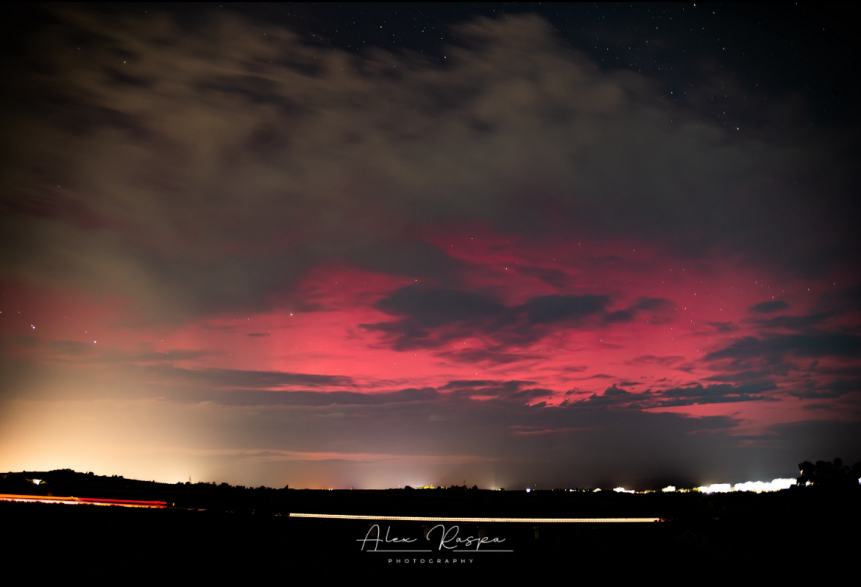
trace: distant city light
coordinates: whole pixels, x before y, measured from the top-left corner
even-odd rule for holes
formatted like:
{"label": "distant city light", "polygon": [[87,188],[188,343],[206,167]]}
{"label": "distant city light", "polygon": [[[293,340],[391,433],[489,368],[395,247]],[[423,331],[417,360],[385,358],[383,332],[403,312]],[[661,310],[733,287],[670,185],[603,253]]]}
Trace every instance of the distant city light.
{"label": "distant city light", "polygon": [[706,494],[736,492],[754,492],[758,493],[784,490],[797,484],[797,480],[793,478],[778,478],[771,481],[752,481],[733,484],[725,483],[719,483],[696,487],[693,491],[698,491]]}
{"label": "distant city light", "polygon": [[727,493],[732,491],[732,485],[728,483],[717,483],[704,486],[695,487],[695,491],[708,494],[717,493]]}
{"label": "distant city light", "polygon": [[634,490],[630,490],[623,487],[617,487],[613,489],[614,492],[619,493],[625,493],[632,494],[636,493]]}
{"label": "distant city light", "polygon": [[669,485],[664,487],[660,490],[664,493],[669,493],[676,492],[677,490],[676,486],[672,485]]}
{"label": "distant city light", "polygon": [[764,492],[779,491],[796,485],[797,480],[793,478],[778,478],[768,482],[755,481],[735,484],[733,488],[734,491],[743,491]]}

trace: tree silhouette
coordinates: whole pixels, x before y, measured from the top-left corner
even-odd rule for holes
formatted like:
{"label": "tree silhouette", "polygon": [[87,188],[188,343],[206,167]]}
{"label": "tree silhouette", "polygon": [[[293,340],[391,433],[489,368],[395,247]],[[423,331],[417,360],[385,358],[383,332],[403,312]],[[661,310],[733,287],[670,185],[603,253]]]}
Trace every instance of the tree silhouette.
{"label": "tree silhouette", "polygon": [[841,458],[835,458],[832,462],[820,460],[815,462],[805,461],[799,464],[799,474],[798,483],[803,486],[810,485],[821,488],[830,489],[851,489],[859,487],[859,477],[861,477],[861,462],[856,463],[852,466],[844,465]]}

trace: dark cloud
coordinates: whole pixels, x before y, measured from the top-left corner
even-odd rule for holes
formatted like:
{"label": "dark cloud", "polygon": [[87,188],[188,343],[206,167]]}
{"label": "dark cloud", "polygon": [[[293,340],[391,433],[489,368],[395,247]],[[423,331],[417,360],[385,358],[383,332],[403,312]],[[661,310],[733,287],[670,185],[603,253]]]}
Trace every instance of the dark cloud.
{"label": "dark cloud", "polygon": [[561,323],[578,324],[593,316],[603,314],[609,302],[609,296],[603,295],[548,295],[530,299],[523,306],[527,321],[532,324]]}
{"label": "dark cloud", "polygon": [[645,393],[633,393],[623,389],[615,385],[610,385],[601,395],[595,394],[591,394],[587,399],[573,402],[569,400],[569,404],[573,403],[584,406],[593,407],[630,407],[639,403],[646,397]]}
{"label": "dark cloud", "polygon": [[440,387],[441,390],[451,391],[484,389],[488,388],[501,389],[511,389],[515,390],[520,388],[525,385],[535,384],[535,381],[508,380],[510,381],[486,380],[453,380]]}
{"label": "dark cloud", "polygon": [[663,298],[643,297],[636,300],[630,307],[609,313],[605,318],[605,322],[611,323],[618,322],[629,322],[644,314],[648,314],[650,323],[664,323],[670,320],[670,316],[677,306],[671,301]]}
{"label": "dark cloud", "polygon": [[718,384],[706,385],[696,384],[660,390],[649,390],[641,392],[630,392],[615,384],[609,387],[600,395],[592,394],[586,399],[577,401],[569,399],[567,403],[586,407],[644,409],[754,401],[772,401],[776,399],[765,393],[778,389],[773,382],[765,379],[738,384]]}
{"label": "dark cloud", "polygon": [[803,331],[815,328],[836,315],[835,311],[830,310],[828,311],[816,312],[804,315],[790,316],[786,315],[755,319],[754,322],[758,327]]}
{"label": "dark cloud", "polygon": [[635,312],[645,311],[654,312],[665,312],[674,310],[676,305],[670,300],[662,298],[650,297],[641,297],[634,302],[630,309]]}
{"label": "dark cloud", "polygon": [[[533,297],[519,305],[507,306],[488,295],[466,291],[436,288],[423,285],[411,285],[395,291],[377,302],[374,307],[399,318],[395,321],[363,324],[364,329],[383,333],[391,346],[398,350],[417,348],[437,348],[452,340],[469,337],[479,333],[497,340],[500,344],[490,346],[482,358],[491,362],[506,362],[519,355],[506,352],[506,346],[527,344],[543,337],[553,328],[565,327],[574,328],[629,321],[646,313],[657,322],[676,306],[668,300],[656,298],[641,298],[622,310],[609,310],[611,296],[598,294],[564,295],[545,295]],[[447,357],[457,359],[460,353],[467,353],[464,357],[475,351],[445,351]]]}
{"label": "dark cloud", "polygon": [[[804,455],[803,460],[815,460],[817,455],[827,454],[832,455],[848,454],[857,455],[861,452],[861,424],[857,421],[826,421],[814,419],[810,420],[776,424],[768,431],[771,437],[767,439],[768,448],[775,458],[788,458],[790,454]],[[854,462],[855,456],[846,458],[850,462]]]}
{"label": "dark cloud", "polygon": [[699,384],[661,391],[653,406],[658,407],[671,407],[675,406],[754,401],[777,401],[764,393],[778,389],[772,381],[764,380],[759,380],[751,382],[733,385],[727,384],[704,385]]}
{"label": "dark cloud", "polygon": [[439,394],[434,388],[409,388],[388,392],[366,393],[343,391],[263,391],[253,388],[224,391],[216,389],[184,391],[174,396],[175,400],[184,401],[211,402],[229,406],[341,406],[382,405],[397,402],[428,402],[438,398]]}
{"label": "dark cloud", "polygon": [[165,365],[153,367],[155,373],[170,380],[189,382],[209,385],[220,388],[227,387],[243,389],[277,388],[287,386],[300,386],[316,388],[323,387],[353,387],[354,383],[351,378],[346,376],[252,370],[224,369],[219,368],[191,369]]}
{"label": "dark cloud", "polygon": [[508,351],[501,345],[484,348],[462,349],[455,349],[443,351],[439,351],[435,354],[441,358],[462,363],[470,363],[500,365],[528,360],[535,361],[540,360],[544,357],[539,354],[534,354]]}
{"label": "dark cloud", "polygon": [[506,381],[486,380],[455,380],[448,383],[438,389],[442,392],[451,392],[471,397],[491,398],[501,401],[510,401],[523,404],[535,400],[552,398],[555,394],[552,390],[535,388],[533,381],[510,380]]}
{"label": "dark cloud", "polygon": [[811,379],[808,380],[803,383],[792,388],[789,393],[792,396],[804,399],[825,399],[830,400],[847,397],[855,401],[856,407],[861,408],[861,378],[844,378],[832,380],[822,383],[818,383]]}
{"label": "dark cloud", "polygon": [[633,364],[655,364],[663,366],[671,366],[680,362],[684,361],[684,357],[677,355],[668,355],[664,356],[652,355],[641,355],[635,358],[630,362]]}
{"label": "dark cloud", "polygon": [[154,351],[147,345],[139,345],[138,350],[121,350],[103,345],[99,345],[97,340],[82,341],[41,339],[30,337],[16,337],[12,339],[0,339],[0,345],[9,344],[14,347],[36,349],[47,359],[60,362],[81,361],[86,363],[127,365],[134,364],[171,364],[178,361],[192,361],[217,356],[216,352],[204,349],[170,349],[162,351]]}
{"label": "dark cloud", "polygon": [[710,321],[705,323],[705,325],[711,327],[715,332],[722,333],[727,333],[732,332],[738,330],[738,326],[730,322],[720,322]]}
{"label": "dark cloud", "polygon": [[708,381],[728,382],[737,383],[755,381],[766,379],[780,372],[779,370],[773,368],[771,369],[732,371],[724,372],[704,378]]}
{"label": "dark cloud", "polygon": [[564,289],[571,283],[571,279],[569,275],[563,271],[548,268],[513,265],[511,268],[518,273],[539,279],[544,282],[558,289]]}
{"label": "dark cloud", "polygon": [[705,359],[711,361],[726,359],[745,361],[743,360],[762,358],[777,361],[789,355],[801,357],[857,357],[861,349],[861,337],[853,334],[820,332],[813,331],[802,334],[768,335],[761,337],[745,337],[738,339],[721,349],[706,354]]}
{"label": "dark cloud", "polygon": [[756,313],[770,313],[786,309],[790,306],[785,301],[779,300],[773,300],[771,301],[766,301],[755,304],[750,307],[750,311]]}
{"label": "dark cloud", "polygon": [[409,316],[409,319],[419,327],[429,327],[442,326],[456,322],[494,320],[506,313],[505,307],[490,297],[471,292],[431,288],[419,284],[399,289],[375,304],[377,308],[389,314]]}
{"label": "dark cloud", "polygon": [[[2,174],[2,268],[10,279],[44,279],[129,296],[150,320],[167,321],[192,315],[265,309],[291,300],[284,296],[311,268],[323,263],[340,263],[448,284],[457,280],[459,263],[419,238],[423,229],[449,225],[486,225],[506,233],[528,236],[555,234],[602,241],[623,238],[646,241],[685,257],[727,249],[791,271],[818,271],[856,257],[858,239],[848,222],[851,137],[811,129],[789,97],[768,96],[775,122],[749,134],[716,124],[709,109],[668,99],[664,86],[631,70],[602,68],[567,44],[543,18],[527,15],[468,21],[451,28],[444,67],[414,52],[374,49],[360,54],[309,44],[284,25],[254,23],[222,11],[186,22],[167,10],[147,14],[56,6],[46,8],[43,28],[27,38],[6,77],[19,80],[4,97],[6,165]],[[534,300],[531,314],[535,321],[589,317],[601,299]],[[564,274],[524,266],[518,269],[559,288],[568,284]],[[634,308],[607,316],[613,322],[631,320]],[[738,85],[724,73],[714,87]]]}
{"label": "dark cloud", "polygon": [[718,349],[706,354],[703,359],[719,372],[705,379],[747,386],[781,377],[784,381],[783,387],[789,396],[807,400],[833,400],[836,412],[844,412],[855,398],[859,377],[857,359],[861,353],[861,338],[854,331],[829,331],[819,329],[836,315],[837,311],[820,311],[798,316],[781,316],[754,319],[751,323],[762,329],[763,334],[738,338]]}

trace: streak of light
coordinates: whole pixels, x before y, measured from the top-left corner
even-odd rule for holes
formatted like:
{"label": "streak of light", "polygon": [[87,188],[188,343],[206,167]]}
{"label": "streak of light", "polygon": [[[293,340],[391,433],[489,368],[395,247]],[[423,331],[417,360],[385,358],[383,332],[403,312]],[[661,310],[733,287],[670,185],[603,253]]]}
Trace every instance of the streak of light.
{"label": "streak of light", "polygon": [[381,515],[342,514],[301,513],[290,513],[288,517],[299,518],[330,519],[345,520],[400,521],[433,522],[487,523],[527,523],[536,524],[559,523],[643,523],[662,522],[662,518],[652,517],[585,518],[562,518],[550,517],[546,518],[472,517],[442,516],[403,516]]}
{"label": "streak of light", "polygon": [[167,502],[163,501],[149,500],[135,500],[103,498],[61,496],[27,495],[17,494],[0,494],[0,501],[30,503],[43,503],[73,505],[87,505],[110,506],[142,508],[152,508],[161,509],[167,507]]}

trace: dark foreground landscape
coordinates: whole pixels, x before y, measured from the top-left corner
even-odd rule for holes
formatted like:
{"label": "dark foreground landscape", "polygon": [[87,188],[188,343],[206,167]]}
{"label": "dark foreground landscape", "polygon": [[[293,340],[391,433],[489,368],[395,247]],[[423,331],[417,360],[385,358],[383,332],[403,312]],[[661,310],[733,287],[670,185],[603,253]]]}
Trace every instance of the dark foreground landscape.
{"label": "dark foreground landscape", "polygon": [[[0,502],[0,517],[9,545],[4,554],[42,576],[60,573],[80,579],[116,580],[131,577],[156,580],[291,577],[301,572],[396,573],[435,572],[492,576],[523,569],[558,570],[616,576],[678,577],[692,570],[717,574],[754,570],[767,576],[833,569],[851,560],[857,549],[855,535],[861,521],[861,491],[854,482],[801,486],[774,493],[735,493],[707,495],[695,492],[629,494],[579,491],[494,491],[465,488],[330,491],[231,487],[225,484],[164,484],[54,470],[47,473],[11,473],[1,476],[0,493],[145,500],[166,506],[154,508],[9,502]],[[542,523],[358,520],[296,518],[290,514],[307,513],[472,517],[657,517],[661,521],[629,523]],[[444,531],[451,538],[486,538],[485,543],[448,541],[441,545]],[[425,550],[430,552],[387,552],[383,550]]]}

